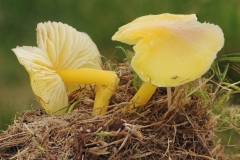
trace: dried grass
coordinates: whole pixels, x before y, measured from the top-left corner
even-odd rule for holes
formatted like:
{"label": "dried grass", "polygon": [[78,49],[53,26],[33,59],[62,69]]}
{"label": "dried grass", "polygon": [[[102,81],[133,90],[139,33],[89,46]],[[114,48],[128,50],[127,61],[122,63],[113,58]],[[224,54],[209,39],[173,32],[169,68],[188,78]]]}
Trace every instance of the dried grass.
{"label": "dried grass", "polygon": [[121,80],[116,92],[110,101],[109,110],[106,114],[93,117],[91,114],[93,93],[88,92],[89,96],[79,103],[71,113],[61,116],[47,115],[41,110],[27,111],[18,119],[5,131],[0,136],[0,159],[7,159],[99,159],[142,159],[140,160],[149,159],[162,159],[170,160],[191,159],[202,160],[224,159],[223,155],[223,151],[219,143],[213,143],[213,125],[217,117],[210,114],[209,108],[212,104],[212,100],[213,94],[211,86],[198,80],[186,85],[172,89],[173,94],[172,107],[167,108],[167,97],[165,88],[158,88],[152,98],[146,105],[137,107],[130,113],[126,113],[122,112],[122,108],[127,105],[129,101],[136,92],[132,84],[133,75],[124,65],[118,68],[118,74]]}

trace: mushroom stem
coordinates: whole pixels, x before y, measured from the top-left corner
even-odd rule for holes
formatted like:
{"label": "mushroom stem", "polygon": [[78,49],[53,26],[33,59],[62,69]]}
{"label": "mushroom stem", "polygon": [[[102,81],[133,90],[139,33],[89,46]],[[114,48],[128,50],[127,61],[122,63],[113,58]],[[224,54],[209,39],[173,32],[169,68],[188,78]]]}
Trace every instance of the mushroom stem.
{"label": "mushroom stem", "polygon": [[95,116],[99,114],[103,114],[106,113],[107,109],[107,107],[106,107],[109,103],[109,101],[115,90],[119,82],[119,80],[117,76],[115,77],[113,77],[111,82],[110,82],[108,86],[98,85],[95,86],[95,91],[96,95],[95,96],[95,100],[93,109],[93,113],[91,113]]}
{"label": "mushroom stem", "polygon": [[56,71],[58,75],[62,78],[63,82],[71,84],[95,84],[95,98],[93,110],[93,115],[103,114],[107,111],[107,107],[109,103],[109,100],[114,92],[119,82],[119,80],[117,76],[114,72],[95,69],[83,68],[79,68],[81,69],[65,70],[60,70]]}
{"label": "mushroom stem", "polygon": [[171,98],[172,100],[171,93],[171,87],[167,87],[167,93],[168,105],[168,109],[171,105]]}
{"label": "mushroom stem", "polygon": [[128,109],[131,109],[138,105],[146,104],[152,96],[157,88],[157,86],[155,86],[150,82],[144,82],[140,88],[131,100],[130,102],[131,102],[130,106],[129,106],[124,110]]}
{"label": "mushroom stem", "polygon": [[83,68],[78,68],[80,69],[64,70],[60,70],[56,71],[58,75],[62,78],[63,82],[71,84],[95,84],[104,85],[108,85],[111,83],[112,79],[116,78],[117,76],[114,72],[110,71],[106,71],[97,69]]}

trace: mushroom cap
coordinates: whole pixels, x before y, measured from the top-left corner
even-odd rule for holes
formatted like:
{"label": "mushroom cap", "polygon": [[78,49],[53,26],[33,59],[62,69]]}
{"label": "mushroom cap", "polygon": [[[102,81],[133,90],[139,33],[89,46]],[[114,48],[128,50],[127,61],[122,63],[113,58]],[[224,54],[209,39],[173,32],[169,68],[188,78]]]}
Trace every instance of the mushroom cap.
{"label": "mushroom cap", "polygon": [[56,114],[60,114],[66,110],[59,111],[68,105],[68,95],[79,88],[79,84],[65,84],[62,80],[60,76],[55,72],[58,70],[71,69],[86,68],[101,69],[101,63],[100,54],[96,46],[89,36],[86,33],[80,32],[70,26],[66,24],[53,22],[49,22],[45,23],[39,23],[37,26],[37,41],[38,47],[31,47],[27,46],[19,47],[14,48],[13,50],[17,57],[19,61],[25,68],[29,74],[32,88],[34,93],[47,113],[53,113],[59,110]]}
{"label": "mushroom cap", "polygon": [[207,23],[202,23],[198,22],[195,14],[187,15],[177,15],[165,13],[166,14],[143,16],[119,28],[112,38],[112,40],[120,41],[134,46],[135,55],[132,59],[131,65],[136,72],[143,81],[148,82],[150,81],[153,85],[160,87],[174,87],[194,80],[202,76],[206,72],[208,71],[215,58],[217,53],[224,45],[224,36],[220,27],[216,25]]}

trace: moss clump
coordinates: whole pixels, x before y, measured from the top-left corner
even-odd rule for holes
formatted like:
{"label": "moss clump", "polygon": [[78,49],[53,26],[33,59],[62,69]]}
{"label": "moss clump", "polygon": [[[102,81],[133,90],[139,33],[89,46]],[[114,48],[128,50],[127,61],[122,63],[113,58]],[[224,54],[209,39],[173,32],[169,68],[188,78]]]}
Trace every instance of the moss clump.
{"label": "moss clump", "polygon": [[[219,144],[213,142],[213,127],[217,117],[212,115],[209,110],[212,104],[213,93],[211,85],[207,84],[205,80],[197,80],[191,83],[178,87],[172,89],[173,94],[172,105],[169,109],[167,106],[167,97],[165,88],[158,88],[156,92],[148,103],[143,106],[137,106],[134,110],[129,113],[125,113],[121,110],[130,100],[136,92],[133,84],[133,80],[134,75],[125,64],[118,64],[116,68],[120,80],[120,84],[110,101],[109,110],[106,114],[95,117],[91,115],[92,104],[94,97],[93,91],[87,91],[81,98],[71,97],[70,100],[74,99],[79,101],[74,110],[69,114],[61,116],[47,115],[42,110],[34,111],[27,111],[18,119],[5,131],[0,136],[0,154],[2,159],[14,158],[17,159],[223,159],[222,151]],[[80,95],[75,92],[73,96]],[[79,90],[81,93],[84,89]]]}

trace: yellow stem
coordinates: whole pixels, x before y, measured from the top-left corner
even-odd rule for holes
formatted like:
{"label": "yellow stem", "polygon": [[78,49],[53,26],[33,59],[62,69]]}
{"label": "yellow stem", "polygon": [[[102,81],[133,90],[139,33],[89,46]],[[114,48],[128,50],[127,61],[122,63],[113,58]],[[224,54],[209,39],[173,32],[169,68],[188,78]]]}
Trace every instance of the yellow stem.
{"label": "yellow stem", "polygon": [[152,96],[157,88],[157,86],[152,85],[151,82],[144,82],[138,91],[131,100],[130,102],[131,102],[130,106],[129,106],[125,109],[131,109],[138,105],[146,104]]}
{"label": "yellow stem", "polygon": [[112,79],[116,77],[116,75],[115,73],[111,71],[107,71],[95,69],[85,68],[79,68],[81,69],[65,70],[60,70],[56,71],[57,73],[62,79],[65,83],[76,84],[93,84],[108,85],[110,82],[111,84]]}
{"label": "yellow stem", "polygon": [[111,81],[108,86],[96,85],[95,88],[95,94],[96,92],[95,98],[93,114],[94,116],[99,114],[103,114],[106,113],[107,109],[107,105],[109,104],[109,101],[115,90],[119,82],[119,80],[116,75],[116,77],[112,79],[112,83]]}
{"label": "yellow stem", "polygon": [[64,83],[73,84],[95,84],[95,98],[93,110],[93,115],[103,114],[107,111],[107,107],[109,103],[109,101],[117,86],[119,82],[119,80],[117,76],[114,72],[110,71],[106,71],[102,70],[85,68],[80,68],[82,69],[64,70],[58,70],[57,73],[62,79]]}

